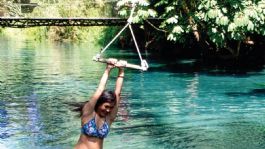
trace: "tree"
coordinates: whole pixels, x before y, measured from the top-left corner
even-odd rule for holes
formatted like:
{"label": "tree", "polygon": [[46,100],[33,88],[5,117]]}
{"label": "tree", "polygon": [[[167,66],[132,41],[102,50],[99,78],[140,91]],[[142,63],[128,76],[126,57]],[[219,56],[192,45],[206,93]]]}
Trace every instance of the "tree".
{"label": "tree", "polygon": [[143,0],[122,0],[117,4],[124,7],[120,12],[121,15],[125,15],[124,6],[129,3],[136,2],[139,6],[136,17],[134,19],[135,22],[154,16],[165,19],[158,29],[167,31],[167,39],[174,42],[184,43],[191,38],[191,34],[198,44],[205,48],[210,48],[218,50],[226,50],[230,52],[233,57],[238,57],[240,52],[241,47],[243,44],[252,45],[256,44],[255,37],[260,36],[265,37],[265,0],[229,0],[225,1],[221,0],[203,0],[199,1],[193,0],[153,0],[150,2]]}

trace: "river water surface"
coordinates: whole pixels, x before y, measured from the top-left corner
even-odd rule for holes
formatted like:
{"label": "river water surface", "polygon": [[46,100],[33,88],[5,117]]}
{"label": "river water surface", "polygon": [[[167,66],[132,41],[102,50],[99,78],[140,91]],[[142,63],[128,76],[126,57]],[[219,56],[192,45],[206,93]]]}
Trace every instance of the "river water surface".
{"label": "river water surface", "polygon": [[[117,120],[113,125],[110,133],[104,142],[104,149],[194,149],[258,149],[265,148],[265,70],[248,72],[244,74],[213,73],[213,71],[180,71],[176,68],[172,69],[149,58],[150,68],[146,73],[134,70],[127,70],[122,95],[122,99]],[[91,61],[100,47],[90,43],[75,45],[68,43],[51,43],[47,42],[37,43],[30,41],[1,38],[0,57],[0,148],[17,149],[66,149],[73,148],[80,134],[80,120],[76,117],[77,113],[71,112],[67,102],[86,101],[97,86],[105,65]],[[109,49],[109,56],[121,57],[135,63],[139,63],[138,57],[129,50]],[[112,89],[114,85],[116,72],[114,70],[111,75],[107,88]],[[194,61],[183,61],[183,67],[189,67]]]}

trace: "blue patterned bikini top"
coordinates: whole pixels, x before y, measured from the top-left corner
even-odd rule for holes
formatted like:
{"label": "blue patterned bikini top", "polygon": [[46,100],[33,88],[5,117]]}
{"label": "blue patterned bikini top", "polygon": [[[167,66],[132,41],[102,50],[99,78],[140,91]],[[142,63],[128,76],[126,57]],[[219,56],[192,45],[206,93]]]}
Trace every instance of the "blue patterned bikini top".
{"label": "blue patterned bikini top", "polygon": [[105,121],[101,128],[98,129],[96,125],[95,117],[93,118],[87,123],[82,126],[81,131],[84,134],[90,136],[97,137],[102,139],[106,137],[108,135],[109,131],[109,126],[107,122],[106,123],[106,119]]}

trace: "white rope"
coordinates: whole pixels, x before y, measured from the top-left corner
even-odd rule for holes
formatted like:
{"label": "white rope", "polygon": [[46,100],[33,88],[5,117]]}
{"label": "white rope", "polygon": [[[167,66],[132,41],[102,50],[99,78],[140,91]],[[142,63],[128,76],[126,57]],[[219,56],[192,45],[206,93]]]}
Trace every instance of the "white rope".
{"label": "white rope", "polygon": [[141,63],[141,66],[143,64],[143,60],[138,46],[135,36],[133,30],[131,26],[131,24],[133,20],[132,21],[134,10],[135,12],[136,5],[134,2],[132,5],[132,9],[129,17],[127,21],[129,25],[129,28],[133,38],[134,43],[136,47],[136,49],[138,53]]}
{"label": "white rope", "polygon": [[102,53],[113,43],[124,30],[131,24],[132,20],[133,13],[135,9],[135,5],[133,3],[133,8],[132,9],[129,17],[127,21],[128,22],[116,36],[106,45],[104,49],[101,49],[103,50],[99,53]]}
{"label": "white rope", "polygon": [[139,48],[135,37],[132,29],[131,25],[129,25],[129,28],[131,32],[133,38],[134,44],[135,42],[136,49],[138,53],[139,57],[142,63],[142,61],[143,61],[141,56]]}
{"label": "white rope", "polygon": [[149,67],[147,62],[145,61],[147,60],[143,60],[137,43],[133,30],[131,24],[133,20],[132,21],[134,11],[135,11],[136,6],[134,2],[132,5],[132,9],[129,17],[127,21],[128,22],[114,38],[101,50],[100,54],[98,54],[92,59],[98,62],[100,58],[102,53],[106,51],[107,47],[108,49],[109,47],[118,37],[125,29],[129,26],[130,31],[138,54],[141,62],[141,66],[134,66],[129,68],[134,68],[144,70],[144,71],[148,69],[148,67]]}
{"label": "white rope", "polygon": [[129,17],[127,21],[130,25],[132,22],[133,14],[136,7],[136,5],[134,3],[132,6],[132,9]]}
{"label": "white rope", "polygon": [[101,49],[103,50],[99,53],[102,53],[113,43],[124,30],[128,27],[129,23],[128,22],[124,28],[123,26],[123,29],[110,41],[104,49]]}

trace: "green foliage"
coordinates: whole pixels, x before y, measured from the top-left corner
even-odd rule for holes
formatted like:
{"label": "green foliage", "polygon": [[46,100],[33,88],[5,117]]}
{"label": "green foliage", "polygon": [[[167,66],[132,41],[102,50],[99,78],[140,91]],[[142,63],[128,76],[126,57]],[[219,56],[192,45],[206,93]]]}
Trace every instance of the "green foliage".
{"label": "green foliage", "polygon": [[[244,41],[249,35],[265,35],[265,0],[226,0],[228,1],[220,0],[203,0],[199,1],[193,0],[188,1],[178,0],[154,0],[149,3],[146,0],[143,6],[138,0],[139,5],[136,17],[134,18],[140,18],[135,21],[140,21],[149,17],[157,16],[157,17],[166,19],[161,23],[160,28],[168,32],[168,38],[166,39],[176,42],[184,42],[190,39],[190,35],[194,34],[198,41],[201,42],[213,43],[217,47],[225,47],[228,41]],[[118,6],[126,6],[126,4],[131,2],[134,0],[121,0]],[[128,14],[122,8],[120,14],[124,15]],[[152,9],[152,16],[148,10]]]}
{"label": "green foliage", "polygon": [[[101,33],[100,37],[101,37],[98,42],[100,45],[107,45],[120,30],[120,27],[108,27],[104,29]],[[117,40],[113,43],[116,44],[117,44],[118,40]],[[124,34],[126,33],[122,33],[121,36],[125,36]]]}
{"label": "green foliage", "polygon": [[[243,40],[250,34],[260,34],[264,35],[265,28],[264,27],[264,22],[265,12],[264,14],[265,6],[265,0],[258,1],[240,0],[235,1],[229,0],[231,1],[203,0],[199,5],[197,12],[194,13],[198,20],[199,21],[204,23],[208,27],[215,27],[216,30],[207,30],[211,40],[218,45],[223,46],[226,40],[230,39],[235,40]],[[220,38],[220,34],[222,35]]]}
{"label": "green foliage", "polygon": [[[157,15],[156,11],[154,9],[150,8],[149,3],[147,0],[119,0],[117,4],[118,7],[121,8],[119,12],[119,15],[123,16],[127,18],[128,18],[131,12],[131,9],[132,5],[135,4],[137,5],[136,9],[133,15],[132,21],[135,23],[141,22],[142,21],[148,18],[152,17],[156,17]],[[128,9],[129,7],[130,9]]]}
{"label": "green foliage", "polygon": [[[24,14],[23,13],[24,17],[28,17],[32,18],[36,17],[41,18],[65,18],[78,17],[82,18],[91,17],[105,17],[112,16],[113,8],[113,4],[107,4],[101,3],[104,1],[98,0],[98,2],[94,2],[83,0],[78,1],[64,0],[48,1],[44,0],[40,1],[35,1],[31,0],[31,2],[36,2],[39,6],[35,8],[32,13]],[[46,38],[57,41],[78,41],[76,42],[83,41],[95,42],[98,40],[94,40],[101,38],[99,33],[103,32],[106,27],[85,27],[71,26],[63,27],[54,26],[50,27],[37,27],[25,29],[21,30],[22,34],[26,34],[28,38],[38,40],[42,40]],[[13,32],[17,32],[17,30]],[[16,4],[11,4],[14,5]]]}
{"label": "green foliage", "polygon": [[[111,10],[107,10],[100,6],[95,3],[93,3],[93,4],[88,1],[83,0],[79,1],[63,0],[58,0],[58,3],[54,4],[47,4],[46,2],[40,3],[38,4],[46,7],[37,7],[34,11],[34,12],[30,14],[30,17],[56,17],[60,18],[83,17],[98,17],[102,16],[106,17],[110,14]],[[59,41],[65,40],[68,41],[80,41],[87,40],[91,41],[91,34],[93,34],[95,38],[100,38],[94,33],[96,32],[100,32],[105,28],[101,27],[82,27],[74,26],[60,27],[52,26],[54,27],[49,27],[43,28],[46,32],[47,30],[46,36],[51,39]],[[95,9],[95,6],[99,6],[97,7]]]}

